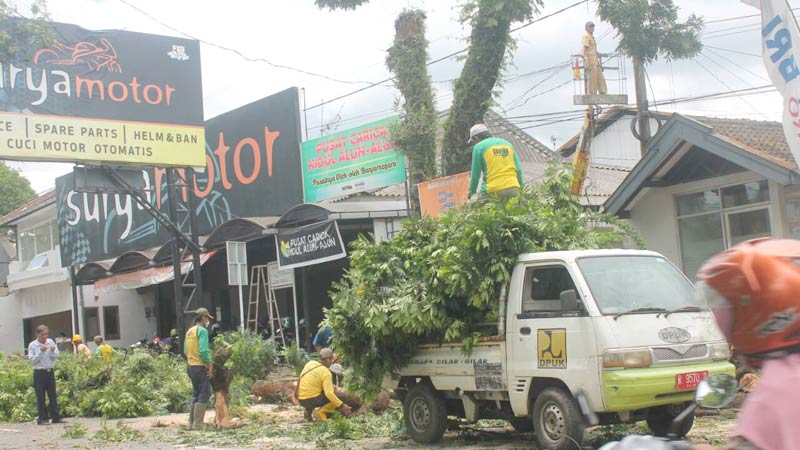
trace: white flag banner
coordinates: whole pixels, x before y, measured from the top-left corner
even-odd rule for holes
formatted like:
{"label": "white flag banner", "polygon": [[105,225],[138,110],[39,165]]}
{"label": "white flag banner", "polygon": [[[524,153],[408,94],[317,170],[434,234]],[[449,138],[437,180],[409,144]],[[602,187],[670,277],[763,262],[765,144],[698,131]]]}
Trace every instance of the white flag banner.
{"label": "white flag banner", "polygon": [[762,22],[761,35],[763,60],[771,80],[783,97],[783,126],[784,134],[795,160],[800,164],[800,71],[797,66],[800,61],[800,32],[790,6],[786,0],[742,0],[742,2],[761,9]]}

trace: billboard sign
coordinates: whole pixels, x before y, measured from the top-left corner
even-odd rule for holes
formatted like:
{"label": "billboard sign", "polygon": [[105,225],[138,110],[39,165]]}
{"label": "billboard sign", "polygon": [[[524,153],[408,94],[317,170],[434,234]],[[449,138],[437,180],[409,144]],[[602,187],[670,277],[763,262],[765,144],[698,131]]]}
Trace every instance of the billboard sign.
{"label": "billboard sign", "polygon": [[[200,233],[204,234],[234,217],[278,216],[295,205],[302,203],[302,184],[300,170],[300,126],[298,92],[296,88],[291,88],[206,121],[205,155],[207,168],[204,173],[196,173],[194,185],[180,189],[178,201],[186,207],[190,188],[197,197],[196,208]],[[56,189],[62,262],[65,266],[110,258],[132,250],[141,250],[159,246],[170,238],[169,232],[127,195],[90,192],[91,179],[77,179],[74,173],[56,179]],[[137,171],[138,180],[126,171],[124,179],[137,188],[160,212],[168,213],[166,176],[163,168]],[[177,169],[179,176],[184,169]]]}
{"label": "billboard sign", "polygon": [[302,162],[304,199],[306,203],[310,203],[371,190],[406,181],[406,169],[403,155],[397,150],[390,136],[390,129],[399,119],[393,117],[302,143]]}
{"label": "billboard sign", "polygon": [[[195,40],[116,30],[92,31],[68,24],[47,23],[48,44],[41,48],[25,48],[0,62],[0,159],[43,161],[87,161],[138,165],[198,167],[205,166],[203,114],[199,43]],[[22,20],[5,20],[0,25],[0,31],[12,33]]]}
{"label": "billboard sign", "polygon": [[275,236],[277,257],[278,269],[283,270],[312,265],[334,260],[346,257],[346,251],[336,221],[325,221],[286,231],[280,232]]}
{"label": "billboard sign", "polygon": [[468,199],[468,195],[470,174],[466,172],[423,182],[418,184],[421,213],[433,218],[437,218],[443,213],[448,210],[456,208],[466,203]]}

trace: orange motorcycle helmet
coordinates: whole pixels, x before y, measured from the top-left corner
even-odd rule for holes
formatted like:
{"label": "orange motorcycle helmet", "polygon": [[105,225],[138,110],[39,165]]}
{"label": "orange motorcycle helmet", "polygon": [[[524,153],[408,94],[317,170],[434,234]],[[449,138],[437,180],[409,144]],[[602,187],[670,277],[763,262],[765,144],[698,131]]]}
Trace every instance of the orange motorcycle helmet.
{"label": "orange motorcycle helmet", "polygon": [[698,273],[697,292],[703,297],[713,313],[720,329],[730,344],[740,353],[755,358],[777,351],[800,351],[800,240],[762,238],[741,243],[713,257],[702,266]]}

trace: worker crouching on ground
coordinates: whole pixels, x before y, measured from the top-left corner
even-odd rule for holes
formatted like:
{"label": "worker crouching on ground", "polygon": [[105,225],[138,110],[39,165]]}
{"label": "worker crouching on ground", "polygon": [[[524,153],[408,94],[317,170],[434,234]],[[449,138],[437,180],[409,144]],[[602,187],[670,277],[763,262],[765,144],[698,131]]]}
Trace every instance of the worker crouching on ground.
{"label": "worker crouching on ground", "polygon": [[312,416],[324,421],[330,420],[328,414],[338,410],[345,416],[351,415],[351,408],[342,401],[346,398],[345,393],[339,389],[334,387],[330,368],[334,361],[334,355],[331,349],[323,348],[319,353],[319,362],[311,361],[306,364],[301,373],[298,382],[298,398],[300,405],[305,408],[304,418],[308,421],[312,421]]}
{"label": "worker crouching on ground", "polygon": [[209,340],[207,328],[212,317],[206,308],[199,308],[195,312],[194,326],[187,331],[184,341],[184,352],[188,365],[187,371],[192,383],[192,394],[189,419],[189,427],[193,429],[201,429],[205,426],[204,421],[206,409],[211,393],[209,380],[212,374],[212,361],[209,349]]}

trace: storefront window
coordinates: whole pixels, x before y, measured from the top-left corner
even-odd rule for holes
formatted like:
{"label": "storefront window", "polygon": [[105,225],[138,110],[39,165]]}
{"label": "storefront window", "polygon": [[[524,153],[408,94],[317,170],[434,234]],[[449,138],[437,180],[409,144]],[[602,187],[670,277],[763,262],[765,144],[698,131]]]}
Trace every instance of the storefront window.
{"label": "storefront window", "polygon": [[[767,179],[679,196],[675,198],[678,215],[678,223],[683,270],[689,277],[693,277],[702,264],[710,257],[726,248],[747,240],[771,235],[771,225],[769,211],[769,187]],[[798,192],[797,202],[798,232],[800,232],[800,192]]]}
{"label": "storefront window", "polygon": [[771,236],[771,230],[769,214],[769,210],[766,208],[755,210],[728,214],[727,219],[729,226],[729,231],[730,245],[734,245],[752,239]]}

